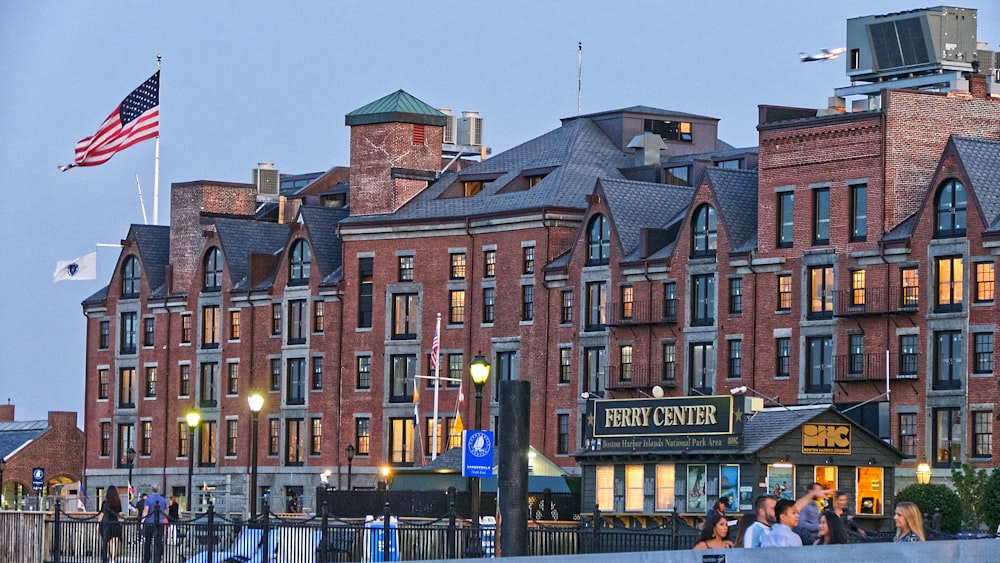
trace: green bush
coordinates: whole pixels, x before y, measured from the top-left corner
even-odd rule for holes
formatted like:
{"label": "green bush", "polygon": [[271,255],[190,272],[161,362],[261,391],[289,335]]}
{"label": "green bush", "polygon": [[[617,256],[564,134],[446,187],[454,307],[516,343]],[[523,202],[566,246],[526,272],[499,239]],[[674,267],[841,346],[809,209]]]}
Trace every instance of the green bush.
{"label": "green bush", "polygon": [[984,487],[979,512],[987,527],[988,531],[993,532],[1000,526],[1000,469],[994,469],[991,473]]}
{"label": "green bush", "polygon": [[[913,484],[898,492],[895,497],[895,502],[909,501],[914,503],[920,508],[921,512],[929,518],[933,516],[936,510],[941,513],[940,532],[955,534],[960,531],[962,522],[962,504],[957,494],[947,486],[931,484],[925,485]],[[930,522],[925,522],[925,529],[929,526]]]}

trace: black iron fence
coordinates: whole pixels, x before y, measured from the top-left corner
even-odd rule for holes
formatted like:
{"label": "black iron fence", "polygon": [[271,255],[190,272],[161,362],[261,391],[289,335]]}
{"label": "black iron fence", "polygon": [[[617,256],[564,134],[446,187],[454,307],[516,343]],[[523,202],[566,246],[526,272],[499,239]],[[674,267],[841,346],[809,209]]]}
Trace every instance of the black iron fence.
{"label": "black iron fence", "polygon": [[[113,561],[123,563],[143,561],[178,563],[312,563],[400,561],[494,557],[497,553],[495,526],[485,520],[477,529],[467,520],[457,518],[453,501],[443,516],[434,519],[396,518],[387,502],[381,514],[360,519],[343,519],[331,516],[324,502],[318,515],[286,518],[273,514],[265,503],[261,517],[248,521],[236,516],[217,512],[210,504],[208,511],[191,518],[142,525],[133,519],[114,524],[98,521],[96,516],[66,513],[58,502],[45,521],[45,561],[78,563]],[[688,549],[695,543],[698,532],[676,517],[664,523],[640,527],[598,513],[563,522],[531,520],[528,533],[528,555],[562,555]]]}

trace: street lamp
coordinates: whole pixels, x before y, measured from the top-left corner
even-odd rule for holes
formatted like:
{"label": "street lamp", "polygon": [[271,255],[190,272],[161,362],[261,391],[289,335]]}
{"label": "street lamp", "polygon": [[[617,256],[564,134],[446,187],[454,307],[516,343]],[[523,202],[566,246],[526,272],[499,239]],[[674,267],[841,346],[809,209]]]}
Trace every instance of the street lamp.
{"label": "street lamp", "polygon": [[128,470],[128,501],[129,505],[133,504],[133,483],[132,479],[134,463],[136,456],[136,452],[133,447],[129,447],[126,453],[126,457]]}
{"label": "street lamp", "polygon": [[347,482],[347,490],[350,491],[352,490],[352,463],[354,458],[356,454],[356,449],[353,444],[349,444],[345,449],[345,452],[348,465]]}
{"label": "street lamp", "polygon": [[[474,431],[482,430],[482,390],[489,377],[491,368],[490,363],[480,353],[470,362],[470,375],[476,390],[475,403],[475,422]],[[481,486],[480,477],[472,478],[472,487],[471,510],[473,535],[471,540],[475,543],[467,550],[472,554],[481,556],[480,524]]]}
{"label": "street lamp", "polygon": [[254,392],[248,398],[248,405],[251,411],[252,419],[251,442],[251,464],[250,495],[250,508],[249,515],[251,520],[256,518],[258,477],[258,431],[259,425],[258,418],[264,402],[264,397],[259,393]]}
{"label": "street lamp", "polygon": [[917,483],[921,485],[925,485],[929,484],[932,474],[930,467],[927,463],[920,463],[916,470],[916,477]]}
{"label": "street lamp", "polygon": [[195,444],[196,430],[200,421],[200,412],[191,409],[185,416],[186,422],[189,428],[188,441],[188,471],[187,490],[187,510],[192,513],[192,484],[194,460],[195,450],[196,452]]}

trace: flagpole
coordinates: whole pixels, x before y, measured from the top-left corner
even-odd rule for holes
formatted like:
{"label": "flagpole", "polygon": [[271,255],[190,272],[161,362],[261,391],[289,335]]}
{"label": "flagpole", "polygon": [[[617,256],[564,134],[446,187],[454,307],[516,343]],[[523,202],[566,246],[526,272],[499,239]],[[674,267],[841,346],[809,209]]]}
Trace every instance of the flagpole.
{"label": "flagpole", "polygon": [[[154,225],[158,225],[159,180],[160,139],[158,133],[155,142],[154,184],[153,222]],[[161,56],[157,54],[157,66],[158,72],[160,71],[161,61]]]}
{"label": "flagpole", "polygon": [[[440,379],[440,364],[439,357],[434,358],[435,371],[433,380],[434,384],[433,424],[432,425],[432,461],[436,459],[438,444],[438,407]],[[441,322],[441,313],[437,313],[435,337],[439,339]],[[439,349],[434,349],[431,354],[439,355]]]}

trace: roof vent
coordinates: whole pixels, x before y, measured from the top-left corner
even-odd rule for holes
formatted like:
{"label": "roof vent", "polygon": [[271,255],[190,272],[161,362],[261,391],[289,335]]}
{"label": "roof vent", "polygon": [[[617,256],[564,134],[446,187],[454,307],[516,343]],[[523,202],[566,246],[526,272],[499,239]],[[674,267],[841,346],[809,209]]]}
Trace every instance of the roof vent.
{"label": "roof vent", "polygon": [[482,119],[476,111],[462,111],[462,117],[458,119],[457,128],[457,145],[482,146]]}
{"label": "roof vent", "polygon": [[443,144],[454,144],[456,135],[457,123],[457,117],[452,114],[450,109],[446,108],[439,108],[438,111],[445,115],[447,119],[443,132]]}
{"label": "roof vent", "polygon": [[639,149],[634,152],[635,166],[639,167],[652,165],[660,163],[660,151],[667,148],[661,136],[655,133],[650,132],[646,132],[641,135],[636,136],[628,143],[628,148]]}
{"label": "roof vent", "polygon": [[280,181],[279,171],[274,167],[273,163],[258,163],[258,167],[253,172],[253,182],[257,190],[259,195],[268,196],[278,196],[279,193]]}

